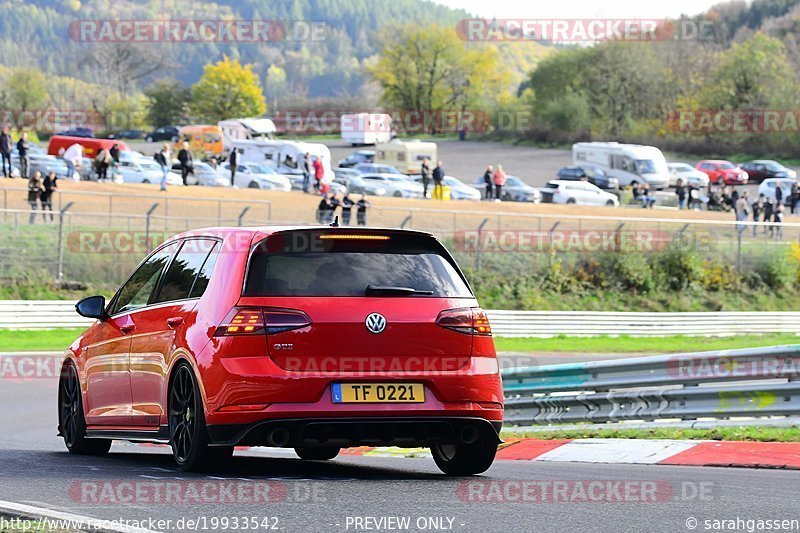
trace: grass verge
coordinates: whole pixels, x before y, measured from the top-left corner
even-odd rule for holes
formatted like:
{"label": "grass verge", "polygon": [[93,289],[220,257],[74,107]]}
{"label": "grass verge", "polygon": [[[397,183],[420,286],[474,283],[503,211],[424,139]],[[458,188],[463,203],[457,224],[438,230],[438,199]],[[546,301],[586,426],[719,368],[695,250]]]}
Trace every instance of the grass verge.
{"label": "grass verge", "polygon": [[639,429],[603,429],[599,427],[589,427],[580,430],[526,431],[503,431],[502,436],[506,438],[519,437],[533,438],[543,440],[591,438],[650,439],[701,440],[722,440],[772,442],[800,442],[800,427],[773,427],[741,426],[739,427],[725,427],[710,429],[665,428]]}
{"label": "grass verge", "polygon": [[84,328],[67,328],[63,329],[41,330],[12,330],[0,329],[0,352],[37,351],[58,351],[65,350],[82,332]]}
{"label": "grass verge", "polygon": [[793,334],[766,334],[764,335],[746,335],[726,337],[699,337],[679,336],[657,337],[633,337],[627,336],[611,337],[607,336],[589,337],[574,337],[560,336],[549,338],[508,338],[498,337],[494,339],[497,350],[507,352],[531,352],[535,353],[548,352],[591,353],[680,353],[685,352],[719,350],[800,343],[800,336]]}

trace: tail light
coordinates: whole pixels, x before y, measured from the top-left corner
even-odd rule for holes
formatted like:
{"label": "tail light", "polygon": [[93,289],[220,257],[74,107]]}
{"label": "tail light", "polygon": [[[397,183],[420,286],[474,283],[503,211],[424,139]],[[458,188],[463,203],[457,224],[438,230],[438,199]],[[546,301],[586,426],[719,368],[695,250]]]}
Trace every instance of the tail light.
{"label": "tail light", "polygon": [[234,308],[216,330],[213,336],[228,336],[243,335],[272,334],[288,331],[305,327],[311,324],[310,318],[303,312],[298,310],[274,308],[257,308]]}
{"label": "tail light", "polygon": [[440,312],[436,320],[436,324],[447,329],[466,334],[485,336],[491,336],[491,326],[485,312],[480,308],[457,308]]}

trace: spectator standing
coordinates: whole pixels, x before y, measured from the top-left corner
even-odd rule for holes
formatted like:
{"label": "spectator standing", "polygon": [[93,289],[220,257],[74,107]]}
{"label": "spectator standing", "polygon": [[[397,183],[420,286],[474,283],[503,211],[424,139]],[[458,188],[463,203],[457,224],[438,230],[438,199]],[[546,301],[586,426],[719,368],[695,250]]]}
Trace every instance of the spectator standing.
{"label": "spectator standing", "polygon": [[335,214],[336,209],[340,206],[340,202],[334,193],[327,193],[330,200],[329,204],[328,204],[325,223],[330,224],[333,222]]}
{"label": "spectator standing", "polygon": [[13,142],[11,135],[10,135],[8,126],[4,126],[0,135],[0,155],[2,158],[3,176],[7,178],[11,178],[11,157]]}
{"label": "spectator standing", "polygon": [[493,179],[494,169],[492,165],[488,165],[483,177],[484,182],[485,186],[485,191],[484,200],[491,200],[493,197]]}
{"label": "spectator standing", "polygon": [[774,217],[775,229],[775,236],[776,240],[782,239],[782,224],[784,220],[784,206],[781,200],[777,200],[775,207]]}
{"label": "spectator standing", "polygon": [[[751,207],[752,213],[752,217],[754,222],[759,222],[761,213],[763,212],[765,207],[764,202],[764,195],[762,192],[759,196],[757,200],[752,203]],[[753,236],[756,237],[757,236],[758,226],[754,224],[753,229]]]}
{"label": "spectator standing", "polygon": [[770,198],[766,198],[766,202],[764,208],[763,218],[763,222],[767,223],[764,226],[764,235],[769,231],[769,235],[772,236],[773,232],[772,224],[768,224],[772,222],[774,211],[774,206]]}
{"label": "spectator standing", "polygon": [[314,175],[316,183],[315,187],[317,191],[320,191],[321,189],[322,182],[325,176],[323,164],[321,159],[319,156],[315,156],[313,160]]}
{"label": "spectator standing", "polygon": [[35,171],[28,181],[28,201],[31,208],[31,212],[29,220],[29,224],[34,224],[36,215],[37,206],[40,199],[43,187],[42,186],[41,174],[39,171]]}
{"label": "spectator standing", "polygon": [[494,191],[495,199],[502,202],[502,189],[506,182],[507,177],[502,165],[498,165],[494,173],[492,178],[494,185]]}
{"label": "spectator standing", "polygon": [[427,199],[428,188],[430,183],[431,177],[431,171],[429,165],[430,162],[428,158],[425,158],[421,165],[421,170],[420,170],[423,188],[423,197]]}
{"label": "spectator standing", "polygon": [[102,149],[95,158],[95,164],[98,177],[98,181],[106,181],[108,176],[108,169],[112,160],[111,156],[108,149]]}
{"label": "spectator standing", "polygon": [[52,198],[53,194],[57,189],[57,184],[58,178],[56,172],[50,172],[44,179],[42,185],[42,190],[40,194],[40,197],[42,209],[43,221],[47,222],[46,214],[45,210],[49,210],[50,218],[50,222],[54,222],[54,217],[52,205]]}
{"label": "spectator standing", "polygon": [[161,168],[162,172],[162,178],[160,184],[160,191],[166,191],[166,189],[168,174],[171,168],[171,154],[169,144],[165,143],[160,151],[155,154],[154,158]]}
{"label": "spectator standing", "polygon": [[355,204],[349,195],[349,191],[344,194],[341,202],[342,216],[342,225],[345,226],[350,224],[351,216],[352,209]]}
{"label": "spectator standing", "polygon": [[[74,143],[65,150],[63,154],[63,158],[68,167],[68,173],[67,178],[72,180],[77,170],[82,166],[83,158],[83,146],[78,143]],[[80,176],[77,180],[80,181]]]}
{"label": "spectator standing", "polygon": [[358,226],[366,226],[367,222],[367,209],[372,206],[366,199],[363,193],[361,197],[356,204],[357,206],[357,222]]}
{"label": "spectator standing", "polygon": [[794,181],[791,187],[790,200],[790,204],[791,214],[795,214],[797,205],[800,200],[800,189],[798,186],[798,182]]}
{"label": "spectator standing", "polygon": [[319,204],[318,204],[316,216],[317,223],[321,224],[324,223],[325,214],[326,214],[330,200],[327,195],[322,197]]}
{"label": "spectator standing", "polygon": [[443,198],[443,187],[442,185],[445,174],[443,166],[442,161],[438,161],[437,165],[432,172],[432,176],[434,185],[434,189],[432,194],[432,198],[442,200]]}
{"label": "spectator standing", "polygon": [[782,202],[783,198],[783,191],[781,186],[779,182],[775,188],[775,192],[776,208],[778,202]]}
{"label": "spectator standing", "polygon": [[28,136],[27,132],[23,132],[17,143],[17,148],[20,164],[20,177],[27,180],[30,176],[29,173],[29,153],[28,155],[29,147]]}
{"label": "spectator standing", "polygon": [[304,157],[303,164],[303,178],[302,189],[304,193],[308,193],[308,190],[310,186],[310,182],[312,174],[313,167],[310,154],[306,152]]}
{"label": "spectator standing", "polygon": [[[734,206],[735,217],[738,222],[747,222],[750,209],[750,205],[748,201],[748,193],[746,190],[742,195],[738,197]],[[741,224],[737,224],[737,230],[741,235],[745,230],[747,225]]]}
{"label": "spectator standing", "polygon": [[680,211],[686,209],[687,203],[687,191],[682,179],[678,179],[676,183],[675,193],[678,199],[678,205]]}
{"label": "spectator standing", "polygon": [[238,151],[235,147],[231,152],[229,157],[230,181],[231,187],[235,187],[235,177],[238,165]]}
{"label": "spectator standing", "polygon": [[189,147],[189,142],[184,141],[181,149],[178,154],[178,160],[180,164],[182,180],[184,185],[187,185],[187,179],[189,174],[194,174],[193,163],[193,155]]}

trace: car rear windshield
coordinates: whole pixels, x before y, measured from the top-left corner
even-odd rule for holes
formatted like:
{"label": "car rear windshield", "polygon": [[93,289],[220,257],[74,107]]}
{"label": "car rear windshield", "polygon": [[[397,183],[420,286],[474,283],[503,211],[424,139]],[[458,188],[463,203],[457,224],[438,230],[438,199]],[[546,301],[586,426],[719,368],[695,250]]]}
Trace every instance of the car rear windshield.
{"label": "car rear windshield", "polygon": [[[244,296],[309,296],[330,297],[365,296],[376,294],[416,297],[473,297],[470,289],[445,249],[433,238],[414,234],[349,232],[345,229],[326,232],[314,231],[301,231],[275,234],[257,246],[250,260]],[[414,289],[415,293],[391,289]]]}

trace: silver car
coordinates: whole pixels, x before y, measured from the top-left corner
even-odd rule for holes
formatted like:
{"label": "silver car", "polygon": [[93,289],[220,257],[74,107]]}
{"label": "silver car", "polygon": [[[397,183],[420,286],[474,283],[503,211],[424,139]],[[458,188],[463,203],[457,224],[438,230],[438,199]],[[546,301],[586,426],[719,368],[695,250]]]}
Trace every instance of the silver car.
{"label": "silver car", "polygon": [[[519,178],[511,175],[507,175],[505,184],[502,188],[502,201],[508,201],[527,202],[540,203],[542,198],[541,192],[537,189],[525,183]],[[472,187],[480,191],[481,195],[485,196],[486,187],[484,181],[483,176],[479,176],[475,181]]]}
{"label": "silver car", "polygon": [[411,180],[405,175],[399,174],[375,173],[373,174],[364,174],[360,177],[366,182],[383,187],[386,191],[387,196],[410,198],[423,198],[423,189],[422,185]]}

